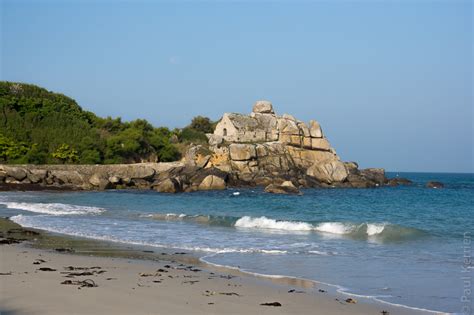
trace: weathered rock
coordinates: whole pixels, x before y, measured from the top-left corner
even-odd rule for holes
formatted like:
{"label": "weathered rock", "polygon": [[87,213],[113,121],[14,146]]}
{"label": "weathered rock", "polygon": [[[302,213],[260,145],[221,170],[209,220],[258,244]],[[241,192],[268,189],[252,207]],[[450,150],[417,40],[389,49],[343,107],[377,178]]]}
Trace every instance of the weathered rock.
{"label": "weathered rock", "polygon": [[224,139],[221,135],[211,134],[206,134],[207,138],[208,137],[210,147],[211,146],[218,146],[222,144],[224,140]]}
{"label": "weathered rock", "polygon": [[221,190],[226,188],[226,184],[224,179],[214,175],[208,175],[199,185],[199,190]]}
{"label": "weathered rock", "polygon": [[358,164],[355,162],[344,162],[344,164],[349,175],[350,174],[360,174],[360,171],[358,169]]}
{"label": "weathered rock", "polygon": [[58,183],[59,184],[65,184],[77,186],[80,186],[84,184],[84,180],[82,175],[76,170],[54,170],[50,172],[50,174],[54,181]]}
{"label": "weathered rock", "polygon": [[117,176],[113,175],[108,178],[108,181],[113,185],[117,185],[121,183],[121,178]]}
{"label": "weathered rock", "polygon": [[235,161],[242,161],[249,160],[255,158],[256,158],[256,152],[255,145],[253,144],[232,144],[229,146],[230,152],[230,158]]}
{"label": "weathered rock", "polygon": [[25,169],[18,167],[7,167],[5,170],[6,174],[11,177],[18,181],[21,181],[27,177],[27,173]]}
{"label": "weathered rock", "polygon": [[265,187],[265,192],[269,193],[280,194],[301,194],[301,193],[290,181],[288,185],[288,182],[285,182],[281,185],[271,184]]}
{"label": "weathered rock", "polygon": [[105,190],[103,189],[109,188],[110,184],[109,180],[102,175],[97,173],[94,173],[89,179],[89,183],[93,186],[100,190]]}
{"label": "weathered rock", "polygon": [[444,184],[440,182],[436,181],[429,181],[426,185],[427,188],[432,188],[436,189],[440,188],[444,188]]}
{"label": "weathered rock", "polygon": [[166,193],[176,193],[181,191],[181,189],[178,181],[174,178],[169,178],[162,181],[155,186],[154,189],[159,192]]}
{"label": "weathered rock", "polygon": [[383,185],[385,183],[386,179],[385,174],[385,170],[381,168],[367,168],[369,169],[364,169],[360,171],[360,174],[367,179],[372,181],[379,185]]}
{"label": "weathered rock", "polygon": [[329,151],[331,147],[330,146],[329,142],[324,138],[311,138],[311,148],[315,150],[318,150]]}
{"label": "weathered rock", "polygon": [[346,169],[344,165],[341,161],[334,160],[326,163],[316,164],[307,169],[306,175],[314,177],[319,180],[326,183],[330,184],[334,182],[342,182],[347,178],[348,174]]}
{"label": "weathered rock", "polygon": [[28,179],[32,182],[30,183],[37,183],[41,182],[45,180],[47,176],[47,170],[39,169],[31,169],[27,175]]}
{"label": "weathered rock", "polygon": [[317,121],[313,120],[311,120],[309,125],[309,129],[311,137],[316,138],[322,138],[323,136],[322,130],[319,123]]}
{"label": "weathered rock", "polygon": [[394,187],[394,186],[405,185],[411,185],[412,183],[412,181],[408,179],[404,178],[396,177],[397,178],[388,179],[386,183],[386,185]]}
{"label": "weathered rock", "polygon": [[253,112],[256,113],[270,114],[274,114],[273,107],[271,102],[262,100],[263,101],[258,101],[254,104],[253,108]]}

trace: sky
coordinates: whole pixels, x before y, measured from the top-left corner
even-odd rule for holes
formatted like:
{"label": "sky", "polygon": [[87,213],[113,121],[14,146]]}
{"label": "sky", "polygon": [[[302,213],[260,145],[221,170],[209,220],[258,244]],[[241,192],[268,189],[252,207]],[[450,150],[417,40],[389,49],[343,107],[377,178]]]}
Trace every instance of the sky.
{"label": "sky", "polygon": [[225,112],[249,113],[256,100],[270,100],[278,114],[289,113],[304,121],[315,119],[320,122],[329,141],[344,161],[358,161],[360,167],[382,167],[390,171],[474,172],[473,81],[473,2],[456,0],[434,1],[422,0],[374,1],[114,1],[107,0],[83,1],[0,0],[0,80],[32,83],[72,97],[84,108],[102,116],[122,117],[125,121],[143,117],[156,126],[183,127],[196,115],[205,115],[216,121]]}

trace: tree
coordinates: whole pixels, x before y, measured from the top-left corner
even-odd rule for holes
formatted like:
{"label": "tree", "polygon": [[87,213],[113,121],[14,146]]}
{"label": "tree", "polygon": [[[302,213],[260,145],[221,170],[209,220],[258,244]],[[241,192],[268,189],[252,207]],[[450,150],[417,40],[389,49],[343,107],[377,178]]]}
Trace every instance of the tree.
{"label": "tree", "polygon": [[204,133],[212,133],[214,128],[213,129],[213,124],[209,118],[201,116],[197,116],[193,118],[189,127],[197,131]]}
{"label": "tree", "polygon": [[59,160],[63,163],[70,162],[68,163],[73,163],[77,161],[78,159],[78,152],[73,148],[72,148],[67,144],[63,144],[58,147],[56,151],[52,153],[52,157]]}

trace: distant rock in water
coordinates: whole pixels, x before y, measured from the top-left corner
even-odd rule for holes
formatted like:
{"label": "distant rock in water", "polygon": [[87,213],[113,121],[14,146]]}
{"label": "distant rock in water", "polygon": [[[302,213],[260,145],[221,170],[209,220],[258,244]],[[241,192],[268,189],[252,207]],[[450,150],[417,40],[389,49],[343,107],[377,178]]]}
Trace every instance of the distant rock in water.
{"label": "distant rock in water", "polygon": [[440,182],[434,181],[429,181],[426,185],[427,188],[436,188],[434,189],[440,188],[444,188],[444,184]]}
{"label": "distant rock in water", "polygon": [[394,187],[392,186],[407,185],[411,185],[413,182],[410,180],[405,178],[397,177],[396,178],[388,179],[386,185]]}

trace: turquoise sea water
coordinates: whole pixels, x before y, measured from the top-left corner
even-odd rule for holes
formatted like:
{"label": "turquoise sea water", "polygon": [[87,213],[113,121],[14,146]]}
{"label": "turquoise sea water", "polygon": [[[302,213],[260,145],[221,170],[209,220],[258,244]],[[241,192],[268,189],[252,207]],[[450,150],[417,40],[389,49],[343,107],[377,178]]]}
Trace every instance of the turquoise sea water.
{"label": "turquoise sea water", "polygon": [[[339,291],[369,297],[391,303],[432,310],[456,313],[462,313],[463,276],[472,276],[472,265],[462,267],[466,253],[465,238],[474,236],[474,175],[467,174],[399,173],[415,182],[412,186],[369,189],[306,189],[303,196],[290,196],[266,194],[260,188],[191,193],[172,195],[149,192],[116,191],[98,192],[0,192],[0,216],[8,216],[21,225],[72,235],[130,243],[174,248],[191,251],[209,263],[237,267],[245,271],[262,274],[291,276],[315,280],[334,285]],[[429,179],[445,182],[445,189],[428,189],[423,186]],[[466,251],[472,254],[472,247]],[[387,174],[392,177],[398,174]]]}

